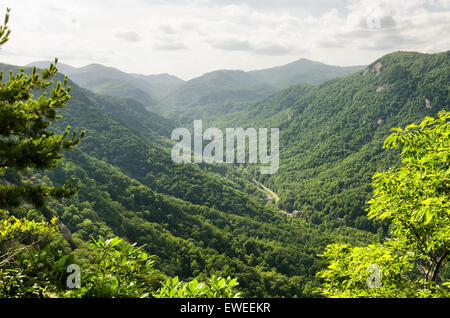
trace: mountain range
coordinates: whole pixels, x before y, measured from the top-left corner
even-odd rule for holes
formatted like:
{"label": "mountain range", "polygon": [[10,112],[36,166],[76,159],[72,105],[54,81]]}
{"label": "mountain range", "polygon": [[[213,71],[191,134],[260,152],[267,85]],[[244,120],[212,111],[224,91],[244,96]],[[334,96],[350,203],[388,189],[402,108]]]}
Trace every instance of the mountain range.
{"label": "mountain range", "polygon": [[[148,76],[126,73],[96,64],[80,68],[59,64],[60,71],[69,76],[71,99],[61,113],[63,118],[51,124],[53,131],[61,132],[69,125],[77,130],[86,130],[86,135],[76,150],[67,152],[59,166],[49,172],[35,171],[34,175],[44,183],[58,185],[75,176],[81,189],[73,198],[60,202],[52,201],[51,206],[70,230],[78,247],[76,253],[83,254],[91,236],[119,236],[144,246],[149,253],[156,255],[157,267],[161,275],[179,275],[181,279],[204,278],[211,274],[237,277],[245,297],[311,297],[319,283],[315,275],[326,263],[318,256],[326,245],[333,242],[364,244],[380,241],[386,237],[389,225],[368,219],[365,212],[366,203],[371,194],[371,178],[374,173],[398,164],[398,152],[384,150],[382,144],[393,128],[420,121],[426,116],[434,116],[442,109],[447,109],[450,101],[450,51],[434,54],[396,52],[381,57],[367,66],[340,68],[306,60],[300,60],[282,67],[250,72],[225,70],[212,72],[186,82],[169,75]],[[215,127],[278,127],[280,131],[280,169],[275,175],[260,175],[258,164],[175,164],[171,159],[170,132],[181,124],[192,123],[192,119],[201,119]],[[268,194],[259,183],[279,195],[279,200],[268,200]],[[1,64],[0,69],[18,71],[19,67]],[[49,66],[45,62],[32,64],[40,67]],[[63,81],[63,75],[58,73],[56,80]]]}
{"label": "mountain range", "polygon": [[[149,75],[132,74],[123,72],[117,69],[97,64],[92,64],[78,68],[65,64],[58,63],[59,71],[68,76],[79,85],[100,94],[132,98],[140,102],[149,110],[165,116],[177,122],[186,123],[206,114],[211,118],[226,114],[232,109],[239,108],[241,104],[262,99],[271,95],[281,89],[300,83],[320,84],[330,79],[348,74],[363,68],[363,66],[340,67],[328,65],[303,58],[283,66],[247,72],[239,70],[217,70],[186,81],[169,74]],[[51,63],[47,61],[38,61],[27,65],[42,68],[46,67]]]}

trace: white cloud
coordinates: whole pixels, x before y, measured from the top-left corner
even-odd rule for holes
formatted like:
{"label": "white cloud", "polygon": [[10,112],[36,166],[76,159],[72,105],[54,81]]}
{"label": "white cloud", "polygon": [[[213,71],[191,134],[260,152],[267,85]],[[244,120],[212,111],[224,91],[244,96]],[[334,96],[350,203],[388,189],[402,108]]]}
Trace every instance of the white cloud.
{"label": "white cloud", "polygon": [[124,31],[117,31],[115,34],[116,37],[120,39],[124,40],[128,42],[139,42],[140,40],[140,36],[135,31],[131,30],[128,30]]}
{"label": "white cloud", "polygon": [[12,7],[11,26],[13,32],[11,40],[1,51],[2,63],[26,64],[34,60],[51,59],[58,55],[61,62],[78,66],[94,62],[107,64],[126,71],[150,74],[167,72],[186,78],[200,75],[205,72],[217,69],[255,69],[281,65],[302,57],[339,65],[367,64],[382,55],[396,50],[413,50],[425,52],[443,51],[450,49],[450,0],[416,0],[402,1],[380,0],[309,0],[305,1],[289,0],[270,1],[266,0],[106,0],[66,2],[55,0],[5,0],[0,8]]}
{"label": "white cloud", "polygon": [[157,40],[157,42],[152,46],[157,50],[167,51],[171,51],[182,50],[187,49],[187,46],[179,40],[175,38],[169,37],[165,37]]}
{"label": "white cloud", "polygon": [[231,39],[227,39],[219,41],[212,41],[211,46],[215,48],[227,51],[252,51],[253,49],[252,45],[246,40],[242,40],[230,38]]}

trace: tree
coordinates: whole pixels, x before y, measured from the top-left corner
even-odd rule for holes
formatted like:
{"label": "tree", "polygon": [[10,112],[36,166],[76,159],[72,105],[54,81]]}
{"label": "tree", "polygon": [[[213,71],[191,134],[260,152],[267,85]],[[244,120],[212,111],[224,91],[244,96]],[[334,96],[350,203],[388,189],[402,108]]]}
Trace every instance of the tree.
{"label": "tree", "polygon": [[[443,282],[444,278],[439,278],[439,272],[448,260],[450,249],[450,138],[449,111],[441,111],[437,119],[426,117],[419,126],[412,124],[404,129],[394,128],[394,132],[385,140],[384,147],[389,149],[402,147],[402,166],[385,172],[376,173],[373,177],[373,198],[369,201],[368,216],[380,220],[389,220],[391,224],[391,237],[383,245],[377,244],[363,248],[337,244],[328,246],[323,255],[331,261],[327,270],[319,272],[318,276],[324,279],[325,283],[321,291],[326,296],[342,296],[346,297],[371,296],[396,297],[401,296],[448,296],[450,292],[443,286],[448,286],[450,282]],[[370,266],[376,269],[382,284],[375,289],[365,284],[371,274]]]}
{"label": "tree", "polygon": [[[14,182],[3,181],[0,185],[0,208],[17,207],[25,201],[30,203],[39,208],[49,222],[55,215],[44,206],[47,200],[51,198],[62,198],[72,196],[78,190],[73,185],[73,180],[67,181],[62,187],[48,187],[37,183],[31,178],[24,177],[22,173],[28,169],[49,169],[55,167],[62,156],[62,151],[72,148],[79,143],[84,134],[84,130],[79,135],[75,132],[68,136],[72,128],[68,127],[63,134],[58,135],[47,129],[51,122],[59,118],[56,111],[65,106],[70,97],[70,86],[66,86],[68,80],[66,76],[62,85],[60,81],[56,85],[49,79],[57,73],[56,60],[48,69],[44,69],[39,75],[35,66],[30,74],[26,75],[23,68],[16,76],[10,70],[9,79],[2,83],[4,73],[0,73],[0,178],[7,179],[5,175],[16,175]],[[11,30],[8,29],[9,13],[11,9],[7,9],[4,24],[0,29],[0,46],[8,41]],[[40,90],[44,91],[38,98],[34,98],[33,93]]]}
{"label": "tree", "polygon": [[425,281],[435,281],[440,270],[447,260],[450,250],[450,203],[449,199],[450,187],[450,127],[449,122],[450,112],[441,111],[437,120],[427,116],[419,126],[412,124],[404,129],[398,128],[394,129],[396,132],[387,138],[384,145],[387,149],[402,147],[402,160],[403,166],[395,170],[375,174],[373,184],[375,188],[373,197],[370,201],[369,217],[381,220],[387,219],[393,223],[393,233],[401,243],[399,247],[403,246],[423,256],[423,262],[418,263],[424,276]]}
{"label": "tree", "polygon": [[[61,136],[47,130],[51,122],[59,117],[56,111],[65,106],[70,97],[69,93],[70,89],[65,78],[62,85],[59,81],[56,85],[49,79],[57,73],[56,62],[50,65],[49,69],[44,69],[39,75],[35,67],[28,76],[23,68],[15,75],[10,70],[9,79],[3,82],[3,73],[0,73],[0,232],[0,269],[2,273],[0,281],[0,295],[21,296],[42,292],[34,290],[33,286],[25,287],[27,278],[21,274],[23,268],[16,268],[12,265],[21,254],[30,249],[54,232],[56,222],[55,213],[44,205],[48,199],[69,197],[78,190],[73,185],[74,180],[70,180],[60,187],[50,187],[42,185],[35,179],[30,176],[33,168],[43,170],[55,167],[62,156],[62,152],[73,147],[80,142],[85,132],[78,134],[74,132],[69,136],[71,129],[69,126]],[[39,210],[46,220],[42,222],[15,217],[10,215],[11,210],[25,203],[30,204]],[[10,9],[7,9],[3,26],[0,27],[0,46],[5,44],[9,39],[11,31],[8,27]],[[70,242],[70,232],[64,231],[66,227],[58,221],[65,238]],[[40,90],[44,91],[38,98],[34,98],[33,93]]]}

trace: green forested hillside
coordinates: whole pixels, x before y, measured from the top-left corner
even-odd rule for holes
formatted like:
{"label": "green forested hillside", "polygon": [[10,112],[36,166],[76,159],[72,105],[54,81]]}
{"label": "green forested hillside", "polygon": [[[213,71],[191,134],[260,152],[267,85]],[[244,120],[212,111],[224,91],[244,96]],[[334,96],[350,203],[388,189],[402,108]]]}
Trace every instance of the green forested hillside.
{"label": "green forested hillside", "polygon": [[[136,124],[125,118],[121,114],[109,111],[112,107],[104,103],[105,97],[99,97],[95,95],[88,96],[75,86],[71,90],[72,98],[67,108],[62,111],[63,118],[56,124],[61,129],[70,124],[74,129],[83,129],[88,132],[79,148],[91,156],[109,163],[119,168],[127,175],[142,182],[156,191],[173,195],[197,204],[216,206],[226,209],[233,207],[235,213],[251,213],[246,209],[247,201],[243,192],[241,196],[237,196],[232,184],[227,180],[218,176],[203,172],[197,165],[178,165],[172,162],[169,148],[160,145],[160,143],[170,143],[165,137],[158,134],[157,129],[151,131],[152,127],[159,127],[160,122],[153,123],[151,128],[148,120],[146,130],[136,130]],[[258,208],[254,207],[251,212],[256,215]],[[109,107],[103,110],[97,104]],[[160,137],[151,140],[152,135]],[[229,201],[234,201],[233,206]],[[118,102],[114,100],[113,105]],[[129,116],[133,115],[128,111]]]}
{"label": "green forested hillside", "polygon": [[237,104],[241,102],[256,101],[261,99],[276,92],[276,88],[269,85],[260,79],[252,76],[244,71],[232,70],[222,70],[208,73],[188,81],[180,88],[168,96],[166,102],[170,106],[163,114],[177,121],[185,123],[191,123],[194,119],[203,118],[215,118],[227,113]]}
{"label": "green forested hillside", "polygon": [[168,145],[168,141],[166,136],[170,136],[171,132],[175,127],[175,123],[155,113],[148,111],[144,106],[144,105],[134,99],[104,95],[95,94],[88,90],[79,88],[83,94],[88,97],[90,102],[103,111],[128,127],[136,134],[147,140],[153,141],[164,145]]}
{"label": "green forested hillside", "polygon": [[120,170],[77,151],[70,154],[66,160],[56,169],[42,178],[48,182],[52,180],[56,183],[76,175],[81,185],[79,193],[72,199],[51,205],[61,217],[62,221],[73,231],[75,241],[79,247],[76,253],[83,253],[83,247],[92,235],[110,237],[117,235],[146,246],[147,251],[157,256],[157,268],[163,273],[169,275],[178,275],[183,279],[198,277],[202,279],[213,273],[217,275],[239,277],[240,286],[246,296],[313,296],[312,287],[317,285],[312,280],[315,272],[322,268],[322,261],[316,257],[322,246],[331,242],[342,242],[349,239],[354,242],[369,242],[376,239],[372,236],[348,228],[325,232],[321,227],[312,227],[299,220],[288,222],[280,215],[265,213],[265,218],[258,218],[194,204],[169,196],[156,193],[143,184],[124,175]]}
{"label": "green forested hillside", "polygon": [[230,109],[227,113],[217,117],[210,118],[206,122],[215,127],[225,128],[228,127],[277,127],[287,119],[285,118],[290,118],[292,113],[291,108],[294,103],[304,95],[318,87],[308,84],[297,84],[282,90],[262,100],[252,103],[242,103],[237,107]]}
{"label": "green forested hillside", "polygon": [[[349,225],[371,231],[377,230],[374,224],[366,218],[364,208],[372,190],[370,184],[373,172],[384,170],[398,162],[398,154],[394,151],[386,152],[382,147],[383,142],[390,133],[391,127],[398,127],[422,120],[426,116],[436,116],[441,109],[448,109],[450,100],[449,90],[450,80],[450,52],[435,54],[426,54],[403,52],[397,52],[385,56],[375,61],[364,70],[345,77],[329,81],[310,91],[294,102],[282,115],[284,119],[278,121],[281,133],[280,140],[280,168],[277,174],[262,179],[279,194],[281,206],[289,211],[298,210],[313,223],[326,222],[334,226]],[[262,125],[271,123],[262,119]]]}

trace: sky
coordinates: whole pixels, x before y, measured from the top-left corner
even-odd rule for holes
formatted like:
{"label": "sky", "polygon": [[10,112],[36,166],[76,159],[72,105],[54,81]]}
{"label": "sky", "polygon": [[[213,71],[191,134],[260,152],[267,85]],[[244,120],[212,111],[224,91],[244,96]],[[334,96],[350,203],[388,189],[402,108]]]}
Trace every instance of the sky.
{"label": "sky", "polygon": [[50,0],[0,0],[0,10],[12,9],[9,26],[12,31],[9,42],[0,49],[0,62],[19,65],[24,65],[34,61],[58,59],[63,63],[78,67],[97,62],[130,73],[151,74],[168,73],[187,80],[215,70],[228,69],[254,70],[283,65],[301,58],[306,58],[332,65],[366,65],[385,54],[396,51],[415,51],[427,53],[442,52],[450,49],[450,0],[220,0],[82,0],[72,1]]}

